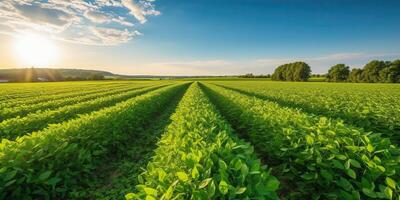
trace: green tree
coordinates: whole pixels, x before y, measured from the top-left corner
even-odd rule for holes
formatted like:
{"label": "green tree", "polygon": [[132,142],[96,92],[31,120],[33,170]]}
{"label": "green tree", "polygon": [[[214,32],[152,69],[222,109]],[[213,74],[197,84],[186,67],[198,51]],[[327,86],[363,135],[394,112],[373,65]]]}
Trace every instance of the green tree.
{"label": "green tree", "polygon": [[103,75],[99,73],[91,73],[88,77],[87,79],[90,80],[104,80],[105,79],[104,75]]}
{"label": "green tree", "polygon": [[388,62],[386,67],[380,71],[379,75],[380,77],[381,82],[394,83],[399,83],[400,81],[400,60],[396,60],[392,62]]}
{"label": "green tree", "polygon": [[386,66],[387,68],[387,63],[383,61],[374,60],[372,61],[371,61],[364,66],[361,78],[363,82],[374,83],[383,81],[381,80],[380,71],[383,70]]}
{"label": "green tree", "polygon": [[288,81],[306,81],[310,78],[311,74],[311,69],[309,65],[307,63],[303,62],[293,62],[295,63],[290,63],[282,65],[276,68],[274,72],[271,77],[273,79],[271,80]]}
{"label": "green tree", "polygon": [[358,82],[362,82],[361,77],[363,70],[358,68],[354,68],[350,73],[348,79],[348,81],[357,83]]}
{"label": "green tree", "polygon": [[342,82],[347,80],[349,76],[350,72],[350,71],[349,67],[344,64],[339,64],[332,66],[329,70],[327,76],[326,81],[331,82]]}

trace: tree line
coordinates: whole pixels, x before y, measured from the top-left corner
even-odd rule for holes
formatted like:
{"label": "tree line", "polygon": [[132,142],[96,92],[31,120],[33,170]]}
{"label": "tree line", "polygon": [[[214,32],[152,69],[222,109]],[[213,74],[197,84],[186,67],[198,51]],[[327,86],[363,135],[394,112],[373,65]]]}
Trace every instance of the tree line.
{"label": "tree line", "polygon": [[337,64],[331,67],[330,68],[327,74],[323,74],[321,75],[317,74],[311,75],[311,67],[307,63],[299,61],[300,62],[296,62],[284,64],[277,67],[272,75],[259,75],[247,74],[238,76],[244,78],[270,78],[277,81],[307,81],[311,77],[325,77],[325,80],[329,82],[344,82],[367,83],[400,83],[400,60],[386,61],[372,60],[366,64],[363,68],[354,68],[350,71],[350,67],[344,64]]}
{"label": "tree line", "polygon": [[350,82],[373,83],[400,83],[400,60],[388,61],[383,61],[373,60],[366,64],[362,69],[358,68],[353,68],[350,72],[350,67],[343,64],[338,64],[331,67],[328,72],[326,79],[326,81],[331,82]]}

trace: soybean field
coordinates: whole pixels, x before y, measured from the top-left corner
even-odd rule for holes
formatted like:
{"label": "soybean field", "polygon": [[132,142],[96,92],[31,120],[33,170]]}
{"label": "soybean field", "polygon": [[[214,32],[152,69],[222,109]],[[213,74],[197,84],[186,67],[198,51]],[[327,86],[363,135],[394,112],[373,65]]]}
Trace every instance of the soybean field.
{"label": "soybean field", "polygon": [[177,80],[56,82],[52,83],[0,83],[0,199],[144,199],[148,200],[197,199],[309,199],[355,200],[374,199],[400,199],[400,85],[389,84],[249,81],[221,80]]}

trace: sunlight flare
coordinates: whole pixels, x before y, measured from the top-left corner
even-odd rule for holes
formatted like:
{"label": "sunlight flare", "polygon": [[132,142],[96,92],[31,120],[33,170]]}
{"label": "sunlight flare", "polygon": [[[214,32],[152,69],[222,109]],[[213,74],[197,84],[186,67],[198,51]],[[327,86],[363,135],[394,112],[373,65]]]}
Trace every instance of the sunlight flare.
{"label": "sunlight flare", "polygon": [[14,52],[17,59],[19,63],[25,67],[48,67],[52,65],[56,62],[58,55],[57,49],[55,45],[51,39],[42,35],[32,34],[25,34],[16,37],[14,44]]}

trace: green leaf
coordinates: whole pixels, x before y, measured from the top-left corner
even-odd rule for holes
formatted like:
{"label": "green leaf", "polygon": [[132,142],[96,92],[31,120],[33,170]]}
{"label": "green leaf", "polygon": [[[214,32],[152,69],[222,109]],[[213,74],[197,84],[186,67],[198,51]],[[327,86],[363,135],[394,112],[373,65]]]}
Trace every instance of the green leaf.
{"label": "green leaf", "polygon": [[267,188],[264,188],[268,191],[274,191],[278,189],[279,187],[280,182],[279,182],[277,178],[273,176],[272,176],[268,177],[268,179],[265,187]]}
{"label": "green leaf", "polygon": [[355,171],[351,169],[347,169],[346,171],[349,176],[354,179],[356,179],[356,175]]}
{"label": "green leaf", "polygon": [[154,196],[148,195],[147,195],[145,199],[146,200],[156,200],[156,198],[152,197]]}
{"label": "green leaf", "polygon": [[128,200],[138,199],[137,195],[133,193],[129,193],[125,195],[125,199]]}
{"label": "green leaf", "polygon": [[312,136],[306,135],[305,138],[306,136],[306,141],[308,145],[312,145],[314,142],[314,140]]}
{"label": "green leaf", "polygon": [[212,178],[209,178],[205,179],[200,183],[199,188],[200,189],[205,188],[210,182],[211,180],[212,182]]}
{"label": "green leaf", "polygon": [[364,194],[368,196],[368,197],[375,198],[377,197],[375,193],[376,192],[374,192],[371,190],[367,188],[363,188],[362,190]]}
{"label": "green leaf", "polygon": [[333,166],[336,168],[341,169],[345,169],[345,168],[341,162],[337,160],[333,159],[335,160],[332,160]]}
{"label": "green leaf", "polygon": [[211,181],[210,185],[209,183],[208,192],[208,196],[210,197],[214,196],[216,189],[216,187],[214,181]]}
{"label": "green leaf", "polygon": [[242,173],[243,177],[246,177],[248,175],[249,171],[249,170],[248,166],[244,163],[241,165],[241,175]]}
{"label": "green leaf", "polygon": [[321,170],[320,174],[322,174],[320,175],[328,181],[332,181],[333,177],[333,176],[329,171],[325,170]]}
{"label": "green leaf", "polygon": [[369,179],[367,179],[363,177],[362,176],[361,183],[362,188],[364,188],[373,189],[373,185],[367,180]]}
{"label": "green leaf", "polygon": [[237,188],[235,192],[235,194],[242,194],[246,191],[246,187],[240,187],[242,188]]}
{"label": "green leaf", "polygon": [[161,182],[163,182],[167,174],[166,173],[163,169],[159,168],[157,169],[158,175],[158,180]]}
{"label": "green leaf", "polygon": [[197,167],[194,167],[191,173],[193,179],[197,179],[199,177],[199,173],[197,169]]}
{"label": "green leaf", "polygon": [[352,185],[347,179],[340,177],[340,179],[337,183],[339,186],[348,191],[350,191],[352,189]]}
{"label": "green leaf", "polygon": [[361,168],[361,167],[360,163],[356,160],[352,159],[349,159],[350,162],[352,166],[356,167],[357,168]]}
{"label": "green leaf", "polygon": [[219,182],[219,190],[223,195],[224,193],[224,195],[228,193],[229,187],[229,186],[224,180],[221,180],[220,184]]}
{"label": "green leaf", "polygon": [[18,173],[17,172],[16,170],[13,171],[6,174],[4,179],[2,180],[7,181],[8,181],[12,179],[14,177],[16,177],[14,176]]}
{"label": "green leaf", "polygon": [[177,172],[176,175],[178,178],[180,180],[184,182],[186,182],[188,179],[188,175],[184,172]]}
{"label": "green leaf", "polygon": [[315,178],[315,174],[313,173],[308,173],[301,175],[302,178],[306,180],[311,180]]}
{"label": "green leaf", "polygon": [[377,167],[381,172],[385,172],[386,170],[383,166],[379,165]]}
{"label": "green leaf", "polygon": [[228,169],[227,168],[227,165],[223,160],[219,159],[219,167],[224,170]]}
{"label": "green leaf", "polygon": [[370,144],[368,144],[367,147],[368,152],[372,153],[374,151],[374,147]]}
{"label": "green leaf", "polygon": [[7,187],[11,185],[17,181],[18,180],[13,179],[15,180],[12,180],[6,183],[4,186]]}
{"label": "green leaf", "polygon": [[386,187],[384,191],[385,195],[388,199],[392,199],[393,197],[393,191],[388,187]]}
{"label": "green leaf", "polygon": [[239,145],[232,148],[233,150],[241,148],[243,149],[247,149],[249,147],[247,145],[241,144],[243,145]]}
{"label": "green leaf", "polygon": [[63,179],[56,177],[52,177],[54,178],[50,178],[47,182],[47,184],[55,186],[53,185],[55,185],[60,181]]}
{"label": "green leaf", "polygon": [[341,160],[345,160],[348,158],[344,155],[336,155],[337,158]]}
{"label": "green leaf", "polygon": [[39,180],[43,181],[49,178],[52,172],[53,171],[47,171],[43,173],[39,176]]}
{"label": "green leaf", "polygon": [[155,197],[157,196],[157,190],[149,187],[146,187],[143,189],[144,191],[147,195],[151,195]]}
{"label": "green leaf", "polygon": [[396,182],[392,179],[390,177],[386,177],[386,180],[385,181],[388,186],[394,189],[396,189]]}
{"label": "green leaf", "polygon": [[174,190],[173,185],[171,185],[164,194],[163,196],[165,200],[168,200],[172,198],[173,192],[173,188]]}

